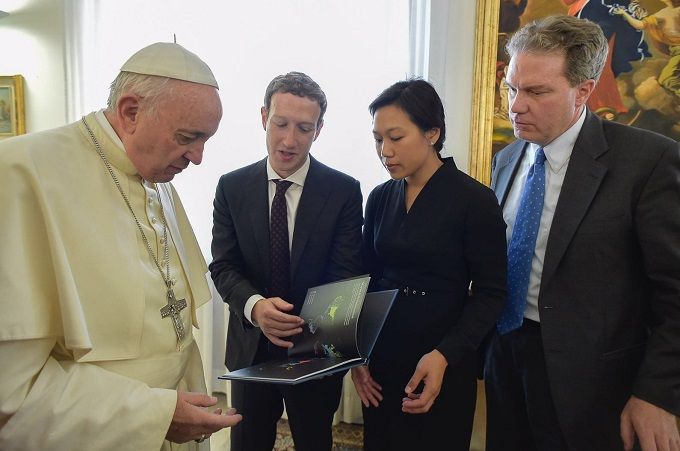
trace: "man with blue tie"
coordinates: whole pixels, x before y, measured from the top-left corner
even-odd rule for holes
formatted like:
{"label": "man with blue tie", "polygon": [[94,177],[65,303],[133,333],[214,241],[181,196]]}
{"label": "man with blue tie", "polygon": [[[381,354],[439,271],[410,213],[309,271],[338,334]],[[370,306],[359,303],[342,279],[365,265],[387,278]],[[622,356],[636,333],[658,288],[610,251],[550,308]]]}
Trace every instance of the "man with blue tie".
{"label": "man with blue tie", "polygon": [[506,78],[509,89],[510,117],[517,140],[494,156],[492,186],[501,204],[508,229],[508,299],[488,348],[485,373],[488,408],[487,451],[611,450],[632,449],[636,443],[644,450],[680,450],[680,440],[674,415],[680,414],[680,154],[677,143],[660,135],[602,120],[586,109],[586,102],[592,93],[607,58],[607,42],[598,25],[574,17],[552,16],[527,25],[514,34],[505,48],[511,58]]}

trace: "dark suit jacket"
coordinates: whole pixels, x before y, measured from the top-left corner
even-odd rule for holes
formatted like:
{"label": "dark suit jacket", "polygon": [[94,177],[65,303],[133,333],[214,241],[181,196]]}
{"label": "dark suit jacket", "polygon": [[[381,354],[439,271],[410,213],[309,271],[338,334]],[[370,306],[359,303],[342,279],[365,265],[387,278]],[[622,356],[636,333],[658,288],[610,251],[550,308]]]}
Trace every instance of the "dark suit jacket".
{"label": "dark suit jacket", "polygon": [[[269,241],[269,209],[266,158],[256,163],[224,175],[220,179],[215,195],[212,250],[213,260],[210,266],[211,275],[223,300],[229,304],[230,313],[227,338],[226,367],[233,370],[252,365],[262,333],[244,317],[244,307],[248,298],[255,294],[266,296],[270,280]],[[310,166],[298,207],[293,235],[291,254],[291,294],[287,301],[295,305],[294,314],[299,313],[308,288],[321,284],[361,274],[362,197],[358,181],[326,166],[311,157]]]}
{"label": "dark suit jacket", "polygon": [[[538,301],[547,370],[560,424],[571,449],[622,449],[619,434],[619,415],[629,397],[633,395],[680,415],[680,155],[677,142],[653,133],[602,120],[589,112],[573,150],[549,234]],[[518,139],[494,157],[492,187],[503,206],[513,180],[526,142]]]}

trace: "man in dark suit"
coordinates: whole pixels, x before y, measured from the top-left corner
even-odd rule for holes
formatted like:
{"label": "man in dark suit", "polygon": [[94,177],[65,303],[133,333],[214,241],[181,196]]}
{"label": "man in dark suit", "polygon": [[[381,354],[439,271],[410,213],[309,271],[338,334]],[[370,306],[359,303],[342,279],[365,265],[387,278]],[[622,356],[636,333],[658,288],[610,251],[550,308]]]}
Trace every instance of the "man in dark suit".
{"label": "man in dark suit", "polygon": [[511,120],[517,140],[495,156],[491,184],[503,208],[508,230],[508,298],[489,348],[485,371],[488,406],[487,450],[497,450],[611,450],[632,449],[636,440],[643,450],[680,450],[680,441],[674,415],[680,414],[680,153],[676,142],[656,134],[600,119],[584,107],[606,62],[607,42],[597,24],[573,17],[559,16],[541,19],[520,29],[506,46],[511,58],[507,74]]}
{"label": "man in dark suit", "polygon": [[[327,102],[325,95],[316,82],[298,71],[275,77],[267,88],[261,113],[268,154],[265,159],[222,176],[217,187],[214,210],[211,274],[217,288],[230,311],[226,352],[226,366],[233,370],[285,356],[287,348],[292,347],[291,337],[302,331],[303,320],[298,316],[308,288],[360,274],[361,258],[362,197],[359,184],[356,180],[322,164],[308,154],[321,129]],[[284,401],[296,450],[330,450],[332,446],[332,419],[340,399],[342,374],[294,386],[231,382],[232,403],[244,417],[240,428],[231,430],[231,450],[271,451],[275,440],[276,424],[283,411]]]}

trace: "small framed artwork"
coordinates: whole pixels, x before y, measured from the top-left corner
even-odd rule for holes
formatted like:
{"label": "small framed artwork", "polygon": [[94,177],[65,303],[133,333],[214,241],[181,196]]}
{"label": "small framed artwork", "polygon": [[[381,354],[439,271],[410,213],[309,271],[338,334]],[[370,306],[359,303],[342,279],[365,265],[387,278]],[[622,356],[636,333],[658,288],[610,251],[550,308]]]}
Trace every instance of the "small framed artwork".
{"label": "small framed artwork", "polygon": [[25,133],[24,90],[23,76],[19,75],[11,76],[0,76],[0,139],[19,135]]}
{"label": "small framed artwork", "polygon": [[670,38],[680,33],[680,9],[674,6],[678,0],[478,0],[473,107],[470,156],[470,174],[484,183],[490,183],[491,161],[494,154],[515,139],[508,116],[507,86],[505,82],[505,71],[509,60],[503,48],[515,31],[533,20],[556,14],[571,15],[590,20],[601,27],[609,43],[609,56],[600,80],[587,105],[590,111],[606,119],[657,132],[676,140],[680,138],[680,46]]}

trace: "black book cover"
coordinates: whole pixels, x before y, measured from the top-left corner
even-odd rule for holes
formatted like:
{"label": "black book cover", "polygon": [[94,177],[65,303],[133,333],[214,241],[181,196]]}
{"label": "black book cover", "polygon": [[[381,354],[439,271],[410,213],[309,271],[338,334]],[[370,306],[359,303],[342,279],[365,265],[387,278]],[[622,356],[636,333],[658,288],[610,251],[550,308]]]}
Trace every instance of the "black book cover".
{"label": "black book cover", "polygon": [[372,293],[366,293],[370,276],[360,276],[310,288],[307,293],[300,315],[305,321],[303,332],[293,338],[294,347],[288,350],[288,359],[262,363],[225,374],[219,379],[243,380],[259,382],[294,384],[321,377],[356,366],[367,363],[368,359],[396,295],[396,290]]}

